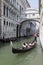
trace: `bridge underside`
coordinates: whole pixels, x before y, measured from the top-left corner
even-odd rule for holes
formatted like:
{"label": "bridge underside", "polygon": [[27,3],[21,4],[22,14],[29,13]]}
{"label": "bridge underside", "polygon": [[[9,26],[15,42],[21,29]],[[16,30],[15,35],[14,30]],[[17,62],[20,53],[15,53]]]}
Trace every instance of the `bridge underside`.
{"label": "bridge underside", "polygon": [[22,22],[19,22],[21,23],[17,25],[17,37],[20,37],[32,35],[36,32],[38,32],[38,26],[36,30],[36,24],[37,26],[36,22],[38,22],[39,25],[39,21],[34,19],[25,19],[27,20],[22,20]]}

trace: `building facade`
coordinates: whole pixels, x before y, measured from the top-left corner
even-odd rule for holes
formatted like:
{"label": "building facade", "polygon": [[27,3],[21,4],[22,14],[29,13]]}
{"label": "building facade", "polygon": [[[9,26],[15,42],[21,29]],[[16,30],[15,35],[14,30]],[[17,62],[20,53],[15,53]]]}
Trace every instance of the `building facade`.
{"label": "building facade", "polygon": [[42,48],[43,48],[43,0],[40,0],[40,4],[39,2],[40,8],[39,6],[40,10],[40,23],[39,34],[41,35],[39,35]]}
{"label": "building facade", "polygon": [[3,39],[12,38],[16,37],[16,33],[17,31],[16,30],[18,22],[19,21],[20,21],[21,12],[27,8],[27,7],[31,7],[30,6],[27,0],[0,0],[0,39]]}

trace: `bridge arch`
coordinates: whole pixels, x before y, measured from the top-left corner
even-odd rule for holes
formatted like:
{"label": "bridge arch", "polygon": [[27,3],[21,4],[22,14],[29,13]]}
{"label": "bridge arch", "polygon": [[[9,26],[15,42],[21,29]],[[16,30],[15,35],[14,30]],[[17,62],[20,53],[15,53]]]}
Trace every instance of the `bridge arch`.
{"label": "bridge arch", "polygon": [[[34,19],[27,19],[25,20],[24,20],[20,23],[19,28],[19,37],[24,36],[28,36],[30,34],[30,30],[33,24],[33,26],[33,29],[35,25],[37,25],[32,23],[35,22],[35,23],[38,22],[39,24],[39,21]],[[31,26],[31,27],[30,28],[30,26]],[[34,28],[34,30],[35,30],[35,29]]]}
{"label": "bridge arch", "polygon": [[21,28],[22,24],[27,21],[31,22],[34,21],[40,23],[39,20],[33,19],[25,19],[27,20],[23,20],[20,24],[20,28]]}

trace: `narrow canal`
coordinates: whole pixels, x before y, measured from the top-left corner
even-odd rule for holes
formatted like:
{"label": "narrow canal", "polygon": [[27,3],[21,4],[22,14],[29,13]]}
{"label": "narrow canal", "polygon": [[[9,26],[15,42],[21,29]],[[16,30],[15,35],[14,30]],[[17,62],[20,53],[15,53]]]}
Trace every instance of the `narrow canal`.
{"label": "narrow canal", "polygon": [[[40,47],[39,38],[37,38],[37,44],[36,48],[32,49],[32,50],[25,53],[18,54],[14,54],[12,53],[10,43],[9,45],[5,45],[2,47],[0,47],[0,65],[43,65],[43,53]],[[16,42],[12,42],[14,43],[14,47],[21,46],[22,43],[28,41],[30,41],[30,39],[26,39]]]}

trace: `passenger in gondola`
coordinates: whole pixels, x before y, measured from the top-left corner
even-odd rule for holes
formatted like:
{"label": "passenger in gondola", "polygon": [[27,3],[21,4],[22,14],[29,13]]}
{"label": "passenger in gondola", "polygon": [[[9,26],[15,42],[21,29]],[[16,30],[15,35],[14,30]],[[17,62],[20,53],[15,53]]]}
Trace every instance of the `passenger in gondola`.
{"label": "passenger in gondola", "polygon": [[29,47],[28,42],[24,43],[26,44],[26,48],[30,48],[30,45]]}
{"label": "passenger in gondola", "polygon": [[36,43],[36,41],[35,41],[31,43],[30,41],[29,45],[30,47],[34,46]]}
{"label": "passenger in gondola", "polygon": [[27,47],[26,46],[24,42],[22,46],[23,49]]}
{"label": "passenger in gondola", "polygon": [[23,43],[22,47],[24,48],[22,49],[29,48],[31,47],[26,43]]}

